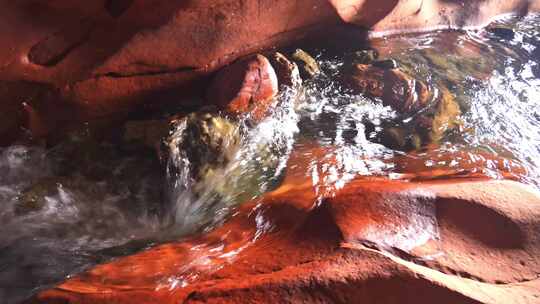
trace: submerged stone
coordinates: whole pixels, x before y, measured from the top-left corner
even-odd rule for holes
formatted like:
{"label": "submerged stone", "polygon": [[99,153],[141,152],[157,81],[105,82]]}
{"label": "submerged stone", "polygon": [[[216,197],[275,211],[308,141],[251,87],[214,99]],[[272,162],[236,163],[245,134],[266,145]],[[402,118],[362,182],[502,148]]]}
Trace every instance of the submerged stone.
{"label": "submerged stone", "polygon": [[22,192],[17,198],[17,202],[15,206],[15,214],[20,215],[24,215],[32,212],[41,210],[46,204],[46,197],[51,196],[57,194],[60,180],[53,178],[46,178],[48,179],[43,179],[33,184],[24,190]]}
{"label": "submerged stone", "polygon": [[352,89],[360,93],[363,93],[371,97],[376,97],[381,98],[384,105],[389,106],[401,114],[412,114],[427,106],[431,100],[433,94],[429,90],[427,85],[398,69],[387,69],[372,65],[365,65],[359,64],[354,66],[351,74],[348,78],[348,82]]}
{"label": "submerged stone", "polygon": [[439,142],[448,131],[458,128],[461,124],[459,117],[461,115],[461,111],[459,105],[452,94],[448,89],[444,87],[440,87],[441,95],[440,99],[437,104],[434,110],[431,127],[429,133],[429,140],[432,142]]}

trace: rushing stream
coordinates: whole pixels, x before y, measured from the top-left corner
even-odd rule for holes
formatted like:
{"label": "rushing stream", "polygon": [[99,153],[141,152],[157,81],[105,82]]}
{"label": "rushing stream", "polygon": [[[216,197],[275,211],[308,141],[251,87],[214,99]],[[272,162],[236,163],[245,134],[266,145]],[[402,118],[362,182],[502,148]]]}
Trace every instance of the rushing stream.
{"label": "rushing stream", "polygon": [[[359,175],[377,175],[400,179],[444,178],[479,174],[495,178],[507,177],[540,187],[540,17],[528,17],[522,20],[502,20],[500,25],[514,30],[485,30],[465,32],[441,32],[376,39],[370,42],[379,52],[382,59],[395,59],[400,68],[429,84],[436,84],[449,90],[460,106],[459,127],[420,149],[399,149],[375,138],[391,123],[400,133],[414,117],[403,117],[374,98],[352,92],[339,80],[349,64],[353,49],[327,50],[323,47],[313,51],[321,65],[322,73],[305,83],[301,93],[285,89],[277,99],[273,114],[254,127],[245,121],[228,131],[233,138],[227,148],[229,162],[198,181],[190,177],[192,168],[178,139],[171,137],[172,147],[167,170],[159,162],[151,150],[127,147],[120,143],[98,143],[75,137],[51,149],[20,146],[0,148],[0,220],[3,224],[0,239],[0,303],[17,303],[39,290],[50,286],[93,265],[174,239],[209,230],[224,221],[236,205],[277,187],[292,164],[287,162],[291,153],[301,153],[311,146],[332,147],[326,155],[304,155],[309,160],[304,177],[330,189],[342,187],[349,180]],[[188,127],[179,123],[175,131],[183,131]],[[317,175],[319,169],[329,173],[322,177]],[[413,145],[417,137],[410,136]]]}

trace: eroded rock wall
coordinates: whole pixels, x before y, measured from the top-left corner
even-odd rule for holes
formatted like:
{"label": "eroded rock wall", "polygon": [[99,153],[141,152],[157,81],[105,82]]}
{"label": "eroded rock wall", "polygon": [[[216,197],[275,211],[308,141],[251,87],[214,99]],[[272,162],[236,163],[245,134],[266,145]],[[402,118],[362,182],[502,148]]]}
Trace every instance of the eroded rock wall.
{"label": "eroded rock wall", "polygon": [[[194,96],[200,96],[213,72],[236,59],[259,50],[290,43],[308,36],[327,35],[346,24],[353,24],[358,29],[369,29],[379,33],[387,33],[397,31],[484,25],[495,16],[511,12],[522,14],[540,9],[540,0],[490,0],[484,1],[442,0],[434,1],[412,0],[302,0],[298,1],[200,0],[173,1],[115,0],[81,1],[54,0],[46,1],[29,0],[15,1],[1,0],[0,5],[0,41],[4,47],[0,51],[0,82],[23,82],[49,87],[49,93],[44,96],[36,97],[32,90],[16,89],[23,86],[11,86],[9,94],[1,95],[0,113],[10,113],[21,110],[22,101],[37,109],[36,102],[41,104],[38,115],[61,116],[47,121],[86,120],[127,112],[142,104],[149,105],[171,102],[183,105],[200,105],[202,101]],[[25,124],[24,120],[11,119],[9,124],[0,124],[0,134],[11,133]],[[69,111],[50,111],[50,103],[61,101]],[[13,111],[14,104],[20,106]]]}

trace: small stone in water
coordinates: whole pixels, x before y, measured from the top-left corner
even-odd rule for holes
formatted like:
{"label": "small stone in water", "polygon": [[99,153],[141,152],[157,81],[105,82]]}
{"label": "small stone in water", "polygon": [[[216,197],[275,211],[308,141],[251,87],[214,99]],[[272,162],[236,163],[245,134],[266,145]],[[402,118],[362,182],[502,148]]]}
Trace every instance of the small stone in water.
{"label": "small stone in water", "polygon": [[513,29],[504,27],[493,27],[488,29],[488,31],[492,33],[496,36],[502,39],[507,40],[513,40],[515,37],[515,33]]}
{"label": "small stone in water", "polygon": [[292,57],[300,67],[300,72],[303,78],[306,79],[312,78],[320,73],[320,69],[319,65],[315,59],[309,54],[301,49],[297,49],[293,54]]}
{"label": "small stone in water", "polygon": [[169,147],[172,152],[179,149],[185,153],[192,167],[191,176],[196,180],[200,180],[217,168],[221,168],[228,164],[231,158],[231,149],[234,149],[240,141],[237,123],[225,118],[209,113],[193,113],[179,121],[176,125],[182,125],[183,127],[172,133],[169,139]]}
{"label": "small stone in water", "polygon": [[386,129],[385,129],[382,134],[381,140],[383,145],[392,149],[399,150],[401,150],[405,148],[406,144],[405,133],[403,129],[395,127],[391,127]]}
{"label": "small stone in water", "polygon": [[376,61],[372,63],[373,66],[385,69],[396,69],[398,66],[397,62],[395,60],[391,59],[387,60]]}

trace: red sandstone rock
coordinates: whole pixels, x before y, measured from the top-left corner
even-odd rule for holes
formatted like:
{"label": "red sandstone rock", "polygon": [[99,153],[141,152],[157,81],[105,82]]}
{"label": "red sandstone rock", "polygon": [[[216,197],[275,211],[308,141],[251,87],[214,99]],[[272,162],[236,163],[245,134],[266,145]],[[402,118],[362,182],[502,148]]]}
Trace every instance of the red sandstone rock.
{"label": "red sandstone rock", "polygon": [[482,151],[465,151],[461,150],[453,151],[436,147],[428,148],[424,151],[416,152],[411,152],[405,155],[394,158],[391,162],[395,165],[394,171],[401,174],[403,179],[407,179],[415,181],[451,178],[501,178],[519,181],[523,181],[529,174],[526,168],[514,161],[492,154]]}
{"label": "red sandstone rock", "polygon": [[[539,289],[535,274],[539,269],[540,240],[535,218],[540,215],[538,194],[513,182],[434,182],[418,184],[377,180],[358,180],[351,183],[314,209],[310,207],[315,201],[289,201],[296,189],[267,195],[260,207],[250,204],[243,206],[237,215],[222,227],[198,239],[164,245],[98,267],[36,297],[41,304],[67,300],[71,303],[87,303],[130,302],[135,296],[140,303],[172,303],[180,301],[194,303],[211,301],[225,303],[278,302],[285,299],[330,302],[340,301],[349,302],[363,301],[390,303],[414,302],[419,303],[503,303],[521,298],[532,302]],[[502,282],[513,284],[509,286],[497,285]]]}
{"label": "red sandstone rock", "polygon": [[97,267],[50,290],[42,292],[29,302],[39,303],[128,303],[136,297],[139,303],[274,303],[286,300],[296,302],[441,303],[535,303],[540,289],[540,282],[536,275],[540,270],[540,232],[537,219],[540,215],[540,194],[524,185],[509,181],[488,181],[484,179],[469,179],[421,182],[392,181],[385,178],[356,178],[341,187],[328,191],[319,191],[324,174],[317,181],[305,178],[313,171],[309,159],[327,155],[328,166],[333,164],[330,148],[313,149],[307,147],[297,155],[292,155],[284,183],[281,187],[257,200],[245,204],[222,226],[204,235],[180,242],[162,245]]}
{"label": "red sandstone rock", "polygon": [[[513,0],[505,1],[441,1],[402,0],[382,1],[350,0],[328,0],[276,1],[268,2],[241,0],[160,1],[126,0],[70,1],[66,0],[44,1],[14,1],[2,0],[0,4],[0,42],[7,47],[0,50],[0,79],[13,82],[45,84],[59,93],[65,105],[75,106],[78,115],[66,114],[65,120],[84,120],[127,112],[142,104],[147,105],[170,102],[191,104],[194,96],[201,93],[210,74],[238,58],[262,49],[291,42],[310,35],[331,35],[336,26],[345,22],[378,31],[408,30],[485,24],[492,17],[502,13],[535,11],[540,9],[540,1]],[[26,90],[19,90],[16,100],[21,103],[29,97]]]}
{"label": "red sandstone rock", "polygon": [[276,73],[267,58],[261,55],[256,55],[241,60],[230,65],[218,72],[208,90],[207,97],[209,103],[217,105],[227,113],[235,116],[250,113],[254,120],[261,120],[264,116],[272,103],[274,97],[278,91],[278,83]]}

